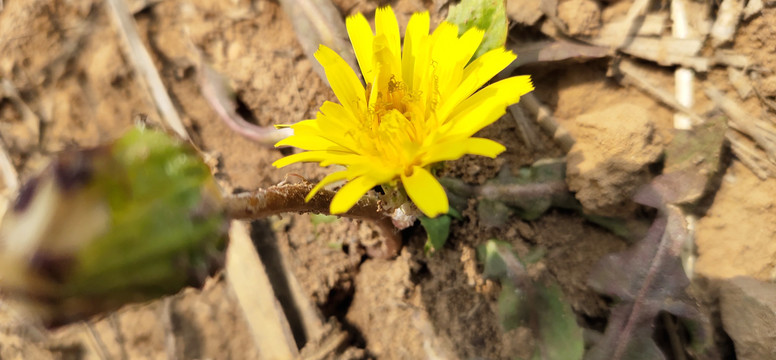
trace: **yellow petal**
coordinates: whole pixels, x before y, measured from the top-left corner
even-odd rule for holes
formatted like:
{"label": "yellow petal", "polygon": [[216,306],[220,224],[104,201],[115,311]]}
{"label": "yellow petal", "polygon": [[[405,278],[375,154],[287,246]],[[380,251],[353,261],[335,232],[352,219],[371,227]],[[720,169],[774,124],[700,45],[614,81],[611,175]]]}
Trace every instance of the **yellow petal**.
{"label": "yellow petal", "polygon": [[323,151],[308,151],[286,156],[272,163],[272,167],[281,168],[291,164],[299,162],[303,162],[320,161],[328,157],[327,152]]}
{"label": "yellow petal", "polygon": [[357,123],[357,118],[350,113],[340,104],[335,103],[330,101],[325,101],[318,111],[329,117],[345,120],[347,120],[347,123],[353,124]]}
{"label": "yellow petal", "polygon": [[351,178],[357,177],[363,175],[367,175],[375,182],[379,184],[387,183],[396,178],[398,178],[401,168],[399,164],[385,164],[385,158],[378,158],[371,156],[366,155],[361,156],[361,160],[357,162],[353,162],[348,165],[348,169],[353,175]]}
{"label": "yellow petal", "polygon": [[359,154],[348,152],[326,151],[328,154],[326,159],[320,161],[319,165],[323,167],[336,164],[337,165],[341,165],[349,167],[350,164],[358,162],[362,160],[363,156]]}
{"label": "yellow petal", "polygon": [[463,58],[466,62],[467,65],[469,61],[479,47],[484,37],[485,32],[477,27],[472,27],[465,32],[460,38],[458,44],[461,53]]}
{"label": "yellow petal", "polygon": [[484,54],[475,60],[464,69],[462,80],[449,97],[445,98],[444,102],[437,112],[438,117],[444,120],[457,105],[472,94],[484,84],[509,65],[516,57],[514,54],[503,49],[494,49]]}
{"label": "yellow petal", "polygon": [[449,118],[440,129],[439,134],[447,136],[453,134],[464,136],[470,136],[486,126],[496,121],[504,113],[507,106],[518,102],[521,96],[534,89],[529,76],[518,76],[505,79],[490,85],[463,101],[454,108]]}
{"label": "yellow petal", "polygon": [[386,87],[392,78],[401,79],[402,77],[401,61],[400,57],[391,52],[389,42],[385,36],[381,34],[375,37],[374,46],[374,51],[375,67],[378,80],[373,81],[372,93],[378,93],[386,90]]}
{"label": "yellow petal", "polygon": [[342,171],[331,173],[326,176],[319,182],[314,186],[305,198],[306,202],[310,200],[317,192],[325,186],[331,183],[342,180],[346,179],[348,177],[349,171],[345,170],[346,171]]}
{"label": "yellow petal", "polygon": [[424,69],[415,68],[416,72],[420,71],[424,72],[436,82],[430,90],[436,93],[445,89],[441,84],[447,83],[455,71],[461,71],[461,66],[457,66],[457,56],[458,50],[456,46],[458,42],[458,26],[447,22],[442,22],[434,31],[429,41],[432,46],[430,58],[432,64],[426,64]]}
{"label": "yellow petal", "polygon": [[[303,120],[291,125],[290,127],[295,130],[295,134],[303,133],[309,129],[313,129],[315,131],[321,130],[318,125],[319,123],[318,119],[310,119],[308,120]],[[323,115],[320,112],[319,115]]]}
{"label": "yellow petal", "polygon": [[325,101],[323,105],[319,108],[319,113],[315,119],[321,130],[326,129],[326,133],[335,132],[342,135],[349,130],[361,126],[361,121],[354,117],[352,113],[339,104],[328,101]]}
{"label": "yellow petal", "polygon": [[474,88],[472,92],[489,80],[514,61],[518,57],[510,51],[503,48],[496,48],[485,53],[465,67],[464,72],[464,78],[474,77],[475,81],[472,85]]}
{"label": "yellow petal", "polygon": [[483,138],[469,138],[466,145],[468,154],[484,156],[494,158],[507,149],[501,144],[492,140]]}
{"label": "yellow petal", "polygon": [[378,8],[376,11],[375,18],[376,37],[382,35],[386,37],[388,47],[393,56],[396,57],[397,62],[400,62],[400,36],[398,23],[394,13],[390,6]]}
{"label": "yellow petal", "polygon": [[374,35],[370,26],[363,14],[359,13],[346,19],[346,26],[357,60],[365,81],[369,82],[372,77],[373,63],[372,51],[373,47],[373,39]]}
{"label": "yellow petal", "polygon": [[402,72],[403,78],[408,88],[413,89],[414,66],[417,57],[428,36],[430,23],[429,13],[427,11],[420,13],[414,13],[410,19],[406,29],[402,57]]}
{"label": "yellow petal", "polygon": [[315,57],[323,67],[332,89],[342,105],[352,113],[355,118],[359,116],[365,104],[365,92],[364,88],[356,75],[348,65],[337,53],[322,44],[315,53]]}
{"label": "yellow petal", "polygon": [[351,207],[359,201],[362,196],[372,188],[378,185],[377,183],[367,176],[360,176],[351,180],[338,191],[332,200],[330,207],[330,212],[333,214],[339,214],[347,212]]}
{"label": "yellow petal", "polygon": [[504,146],[490,139],[478,138],[466,138],[460,141],[453,141],[437,144],[430,148],[422,160],[423,164],[432,164],[437,162],[455,160],[467,154],[479,155],[494,158],[506,149]]}
{"label": "yellow petal", "polygon": [[450,69],[449,54],[449,50],[453,48],[457,38],[457,26],[447,22],[442,22],[428,38],[426,42],[420,46],[415,61],[415,65],[413,70],[412,91],[418,94],[422,94],[420,101],[420,105],[429,109],[437,104],[439,99],[439,81],[449,75]]}
{"label": "yellow petal", "polygon": [[[276,144],[276,146],[285,145],[298,147],[307,150],[323,150],[344,151],[357,153],[358,146],[352,137],[348,136],[348,132],[352,129],[351,125],[342,124],[339,119],[323,115],[319,113],[318,118],[314,120],[305,120],[293,125],[294,135],[286,139],[286,142]],[[310,145],[303,144],[304,141],[311,141]],[[289,139],[294,137],[299,137],[299,139]],[[331,147],[333,145],[341,148]],[[291,143],[297,144],[299,145],[291,145]],[[329,142],[328,145],[324,140]],[[319,138],[323,140],[314,139]]]}
{"label": "yellow petal", "polygon": [[432,218],[448,212],[449,208],[448,199],[444,190],[440,183],[424,168],[414,165],[412,175],[406,176],[403,172],[401,175],[401,180],[408,195],[415,205],[427,216]]}
{"label": "yellow petal", "polygon": [[464,77],[464,68],[476,51],[482,41],[485,32],[477,28],[473,27],[464,33],[454,44],[454,49],[450,49],[450,54],[448,60],[451,64],[451,71],[449,76],[444,81],[440,81],[440,93],[442,94],[441,101],[444,102],[460,87],[461,82]]}
{"label": "yellow petal", "polygon": [[275,144],[275,147],[284,146],[291,146],[306,150],[324,150],[331,151],[354,152],[349,148],[345,147],[321,136],[313,135],[293,135],[282,140]]}
{"label": "yellow petal", "polygon": [[294,163],[301,162],[318,162],[322,166],[327,166],[333,164],[338,164],[347,165],[362,158],[362,156],[347,152],[323,150],[312,150],[290,155],[282,158],[272,163],[272,165],[278,168],[281,168]]}

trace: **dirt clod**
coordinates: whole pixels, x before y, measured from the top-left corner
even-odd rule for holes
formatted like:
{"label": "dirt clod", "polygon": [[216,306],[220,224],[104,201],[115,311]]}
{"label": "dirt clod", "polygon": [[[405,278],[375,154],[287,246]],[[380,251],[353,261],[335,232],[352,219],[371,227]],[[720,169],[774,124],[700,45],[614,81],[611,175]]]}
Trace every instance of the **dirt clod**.
{"label": "dirt clod", "polygon": [[607,216],[621,215],[633,210],[635,206],[629,200],[634,191],[650,179],[648,165],[658,160],[663,149],[650,118],[645,109],[631,104],[614,105],[606,110],[581,115],[575,119],[579,127],[577,141],[568,154],[567,173],[567,183],[587,212]]}
{"label": "dirt clod", "polygon": [[560,3],[557,10],[559,18],[567,25],[569,35],[575,35],[592,36],[597,33],[601,26],[601,10],[597,1],[593,0],[567,0]]}
{"label": "dirt clod", "polygon": [[776,200],[773,195],[776,191],[776,179],[760,180],[740,163],[734,163],[726,172],[713,204],[704,217],[700,219],[697,226],[696,241],[698,256],[696,271],[699,275],[709,278],[727,278],[735,276],[748,276],[765,281],[776,279],[776,244],[773,240],[776,236]]}
{"label": "dirt clod", "polygon": [[776,74],[763,79],[760,89],[759,89],[762,95],[768,97],[776,97]]}
{"label": "dirt clod", "polygon": [[773,329],[773,325],[776,321],[776,284],[764,282],[748,277],[737,277],[724,281],[720,290],[721,298],[720,309],[724,328],[735,343],[737,359],[742,360],[767,359],[776,354],[776,333]]}

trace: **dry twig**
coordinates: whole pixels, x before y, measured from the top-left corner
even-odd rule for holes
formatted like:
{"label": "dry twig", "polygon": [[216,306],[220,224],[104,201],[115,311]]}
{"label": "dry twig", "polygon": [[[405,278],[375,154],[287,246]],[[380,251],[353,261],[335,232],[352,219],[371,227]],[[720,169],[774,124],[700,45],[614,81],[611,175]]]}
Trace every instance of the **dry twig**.
{"label": "dry twig", "polygon": [[677,101],[669,92],[659,88],[645,80],[645,75],[633,63],[624,58],[616,69],[622,74],[622,80],[623,84],[632,85],[649,95],[675,110],[686,115],[696,123],[701,123],[705,120],[688,108]]}
{"label": "dry twig", "polygon": [[762,103],[776,113],[776,101],[771,100],[764,96],[760,90],[762,83],[758,73],[754,73],[754,78],[757,82],[757,86],[751,86],[755,93],[758,98]]}
{"label": "dry twig", "polygon": [[531,92],[521,97],[521,104],[531,113],[536,117],[540,127],[558,143],[565,152],[568,152],[574,144],[575,140],[567,130],[561,126],[557,120],[552,116],[552,112],[547,106],[539,102],[537,98]]}
{"label": "dry twig", "polygon": [[651,0],[635,0],[627,12],[624,24],[627,31],[622,34],[617,46],[617,49],[621,49],[629,46],[632,40],[634,39],[639,27],[640,27],[641,21],[636,21],[645,17]]}
{"label": "dry twig", "polygon": [[299,357],[298,349],[287,320],[276,298],[268,276],[251,240],[247,224],[241,221],[233,220],[231,224],[229,234],[230,242],[227,252],[226,271],[228,280],[235,294],[253,336],[254,343],[262,358],[271,359],[294,359]]}
{"label": "dry twig", "polygon": [[[22,122],[26,130],[24,142],[26,146],[33,146],[39,144],[40,128],[41,121],[38,117],[22,99],[18,90],[14,84],[8,79],[0,79],[0,98],[4,97],[9,99],[19,112],[22,118]],[[17,139],[18,141],[22,139]]]}
{"label": "dry twig", "polygon": [[[769,158],[774,159],[776,148],[776,128],[759,119],[755,123],[751,123],[750,117],[732,100],[727,98],[714,88],[707,86],[706,91],[708,97],[722,108],[730,117],[729,125],[733,128],[754,138],[756,142],[766,150]],[[704,119],[691,110],[680,104],[668,92],[657,87],[644,80],[644,76],[630,61],[624,60],[619,65],[619,70],[623,76],[622,80],[623,84],[630,84],[675,110],[688,115],[690,119],[697,123],[702,123]],[[747,144],[743,137],[730,130],[726,133],[726,137],[731,143],[731,148],[736,156],[759,177],[764,179],[770,176],[776,176],[776,166],[763,157],[753,146]]]}
{"label": "dry twig", "polygon": [[[680,67],[675,70],[675,87],[676,99],[679,104],[691,109],[694,103],[694,74],[691,69]],[[682,39],[687,39],[689,36],[689,24],[687,18],[685,0],[673,0],[671,4],[671,15],[673,22],[672,33],[675,38]],[[692,123],[690,118],[685,114],[674,114],[674,128],[687,130],[692,128]]]}
{"label": "dry twig", "polygon": [[172,321],[172,301],[171,297],[165,297],[162,302],[160,320],[161,320],[164,333],[164,345],[166,354],[168,360],[175,360],[179,359],[176,347],[176,343],[174,327]]}
{"label": "dry twig", "polygon": [[717,47],[730,41],[732,41],[733,38],[744,8],[744,0],[723,0],[719,6],[717,14],[716,20],[712,26],[710,34],[713,46]]}
{"label": "dry twig", "polygon": [[9,194],[15,191],[19,186],[19,180],[18,175],[5,148],[4,142],[0,138],[0,176],[2,179],[4,186],[4,191]]}
{"label": "dry twig", "polygon": [[305,353],[303,348],[302,358],[305,360],[321,360],[329,358],[333,354],[348,340],[348,334],[343,331],[338,331],[335,329],[333,333],[328,334],[328,335],[317,348],[309,351],[309,353]]}
{"label": "dry twig", "polygon": [[107,0],[109,11],[118,31],[123,39],[127,49],[127,55],[141,79],[146,86],[163,120],[181,139],[189,140],[188,134],[155,66],[149,53],[140,39],[134,21],[126,4],[123,0]]}
{"label": "dry twig", "polygon": [[[644,16],[642,24],[636,29],[634,36],[658,36],[662,35],[665,29],[667,19],[665,14],[661,13],[655,14],[648,14]],[[612,42],[622,38],[622,34],[627,31],[632,24],[627,22],[627,18],[620,20],[614,20],[603,24],[599,33],[599,38],[606,39],[613,39]]]}
{"label": "dry twig", "polygon": [[511,115],[515,122],[517,127],[517,131],[523,143],[532,151],[541,147],[534,127],[529,120],[520,106],[515,103],[507,108],[507,112]]}
{"label": "dry twig", "polygon": [[697,56],[703,45],[702,39],[679,39],[667,36],[660,38],[634,37],[628,45],[619,49],[623,52],[630,55],[657,63],[664,66],[680,65],[684,67],[695,69],[697,71],[704,72],[708,70],[712,63],[711,59]]}
{"label": "dry twig", "polygon": [[726,138],[730,143],[733,154],[759,178],[765,180],[770,177],[776,177],[776,165],[770,162],[759,152],[751,141],[733,130],[728,130],[726,133]]}
{"label": "dry twig", "polygon": [[540,9],[555,27],[559,31],[564,34],[568,34],[568,29],[566,25],[557,15],[558,0],[540,0]]}
{"label": "dry twig", "polygon": [[358,69],[355,57],[347,40],[346,27],[336,6],[329,0],[280,0],[283,10],[291,21],[300,43],[307,57],[313,64],[314,68],[324,82],[329,83],[322,68],[314,58],[314,54],[322,43],[341,55],[353,69]]}
{"label": "dry twig", "polygon": [[763,1],[761,0],[748,0],[747,4],[743,12],[743,17],[746,21],[750,19],[761,12],[764,6]]}
{"label": "dry twig", "polygon": [[733,67],[728,67],[727,71],[728,73],[728,78],[731,84],[736,90],[740,98],[744,99],[748,98],[754,89],[754,88],[745,70],[740,70]]}
{"label": "dry twig", "polygon": [[776,163],[776,127],[772,124],[749,114],[735,101],[726,96],[713,86],[707,84],[705,88],[705,94],[729,116],[729,125],[734,129],[752,138],[760,147],[764,149],[771,162]]}
{"label": "dry twig", "polygon": [[102,360],[109,360],[108,352],[107,348],[99,333],[95,329],[93,325],[89,322],[83,322],[84,326],[85,327],[90,338],[94,343],[94,350],[98,357]]}
{"label": "dry twig", "polygon": [[749,68],[751,64],[749,58],[744,55],[734,53],[729,51],[723,50],[719,50],[714,53],[712,60],[712,64],[733,67],[741,69]]}

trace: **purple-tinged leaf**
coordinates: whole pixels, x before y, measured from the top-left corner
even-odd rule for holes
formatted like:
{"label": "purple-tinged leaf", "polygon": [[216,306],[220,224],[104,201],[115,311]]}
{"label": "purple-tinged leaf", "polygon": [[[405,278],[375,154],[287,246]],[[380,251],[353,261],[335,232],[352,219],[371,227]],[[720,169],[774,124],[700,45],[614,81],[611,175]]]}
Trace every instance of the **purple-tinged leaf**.
{"label": "purple-tinged leaf", "polygon": [[692,186],[683,186],[679,172],[661,176],[637,193],[635,199],[640,203],[658,208],[659,214],[643,239],[623,252],[611,254],[604,258],[591,273],[589,284],[594,290],[615,298],[618,302],[612,310],[604,336],[589,351],[585,358],[591,360],[604,359],[608,360],[631,359],[665,359],[652,337],[656,319],[660,312],[668,312],[691,324],[694,330],[692,334],[695,347],[701,349],[702,356],[715,358],[708,345],[711,341],[709,321],[686,291],[690,283],[681,264],[680,254],[682,246],[689,235],[683,214],[678,208],[670,203],[684,198],[684,192],[692,190]]}

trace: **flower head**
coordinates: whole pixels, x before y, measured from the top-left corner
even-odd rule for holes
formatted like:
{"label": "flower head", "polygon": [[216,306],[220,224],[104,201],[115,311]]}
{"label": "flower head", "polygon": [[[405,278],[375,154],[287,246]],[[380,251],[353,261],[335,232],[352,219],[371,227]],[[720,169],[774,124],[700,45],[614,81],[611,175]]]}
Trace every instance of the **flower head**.
{"label": "flower head", "polygon": [[427,168],[437,162],[457,159],[467,154],[495,157],[506,148],[490,139],[472,137],[476,132],[495,121],[504,114],[507,106],[519,101],[520,96],[533,90],[529,76],[511,77],[476,91],[517,57],[502,48],[492,50],[469,62],[485,35],[480,29],[472,28],[459,37],[456,25],[444,21],[429,35],[429,16],[427,12],[414,14],[408,23],[402,49],[398,23],[391,7],[377,9],[375,21],[376,35],[362,14],[349,17],[346,22],[347,28],[366,87],[342,58],[329,48],[321,45],[315,56],[323,67],[332,88],[340,103],[324,102],[315,118],[291,125],[295,134],[275,144],[297,147],[308,151],[288,156],[275,162],[274,166],[281,167],[298,162],[318,162],[322,166],[337,164],[345,166],[345,170],[330,174],[320,181],[308,195],[308,200],[324,186],[336,181],[348,180],[331,201],[331,213],[343,213],[355,204],[363,194],[378,185],[401,182],[408,196],[425,215],[432,217],[448,212],[448,200],[443,188]]}

